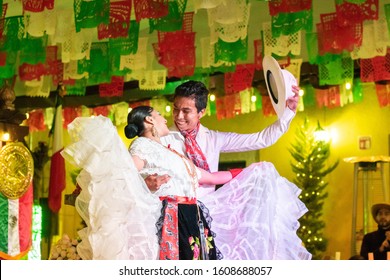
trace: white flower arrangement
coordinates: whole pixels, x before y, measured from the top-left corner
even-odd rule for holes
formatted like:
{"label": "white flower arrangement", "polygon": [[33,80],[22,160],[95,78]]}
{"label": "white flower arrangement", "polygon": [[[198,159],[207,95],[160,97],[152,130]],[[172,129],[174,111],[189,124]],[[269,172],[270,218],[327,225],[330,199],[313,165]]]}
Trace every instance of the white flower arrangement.
{"label": "white flower arrangement", "polygon": [[81,259],[77,252],[77,245],[79,244],[79,240],[70,238],[67,234],[64,234],[61,239],[59,239],[53,247],[51,251],[50,257],[49,260],[81,260]]}

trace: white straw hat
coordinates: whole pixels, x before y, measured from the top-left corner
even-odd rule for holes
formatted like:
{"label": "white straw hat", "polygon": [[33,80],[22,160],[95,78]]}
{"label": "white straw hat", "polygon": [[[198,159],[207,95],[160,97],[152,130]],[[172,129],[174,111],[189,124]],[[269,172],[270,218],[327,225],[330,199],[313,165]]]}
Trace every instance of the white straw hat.
{"label": "white straw hat", "polygon": [[286,107],[286,100],[290,97],[294,96],[294,93],[292,91],[292,86],[297,84],[296,78],[288,71],[280,68],[279,63],[271,56],[265,56],[262,63],[263,65],[264,78],[265,78],[267,89],[269,95],[274,109],[279,119],[282,116]]}

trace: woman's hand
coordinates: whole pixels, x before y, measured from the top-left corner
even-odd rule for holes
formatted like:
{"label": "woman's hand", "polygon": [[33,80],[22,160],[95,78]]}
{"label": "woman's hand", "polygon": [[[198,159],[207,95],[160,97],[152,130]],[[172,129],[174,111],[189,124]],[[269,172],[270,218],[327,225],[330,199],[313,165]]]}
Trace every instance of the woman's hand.
{"label": "woman's hand", "polygon": [[167,174],[163,175],[157,175],[156,173],[148,176],[144,179],[146,184],[151,192],[156,192],[161,186],[169,181],[171,177],[168,175]]}

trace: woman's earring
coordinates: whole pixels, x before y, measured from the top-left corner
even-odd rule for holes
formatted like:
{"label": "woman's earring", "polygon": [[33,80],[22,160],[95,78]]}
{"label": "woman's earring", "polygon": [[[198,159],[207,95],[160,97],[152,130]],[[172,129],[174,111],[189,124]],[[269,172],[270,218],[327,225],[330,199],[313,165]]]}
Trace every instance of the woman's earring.
{"label": "woman's earring", "polygon": [[158,138],[159,136],[157,129],[153,126],[152,129],[152,136],[155,137],[157,136]]}

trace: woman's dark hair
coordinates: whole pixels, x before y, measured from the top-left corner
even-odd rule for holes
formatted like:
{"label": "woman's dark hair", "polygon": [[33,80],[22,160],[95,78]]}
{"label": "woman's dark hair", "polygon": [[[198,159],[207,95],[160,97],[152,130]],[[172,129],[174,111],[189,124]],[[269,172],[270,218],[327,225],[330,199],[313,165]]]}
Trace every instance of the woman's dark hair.
{"label": "woman's dark hair", "polygon": [[137,107],[136,107],[128,114],[127,121],[128,124],[124,127],[125,136],[130,139],[143,134],[145,128],[144,123],[144,121],[145,117],[150,116],[153,110],[153,107],[147,106],[139,106]]}
{"label": "woman's dark hair", "polygon": [[209,92],[205,85],[202,82],[190,80],[178,86],[175,90],[174,97],[172,98],[180,97],[184,97],[193,99],[195,101],[195,105],[198,113],[207,107],[208,96]]}

